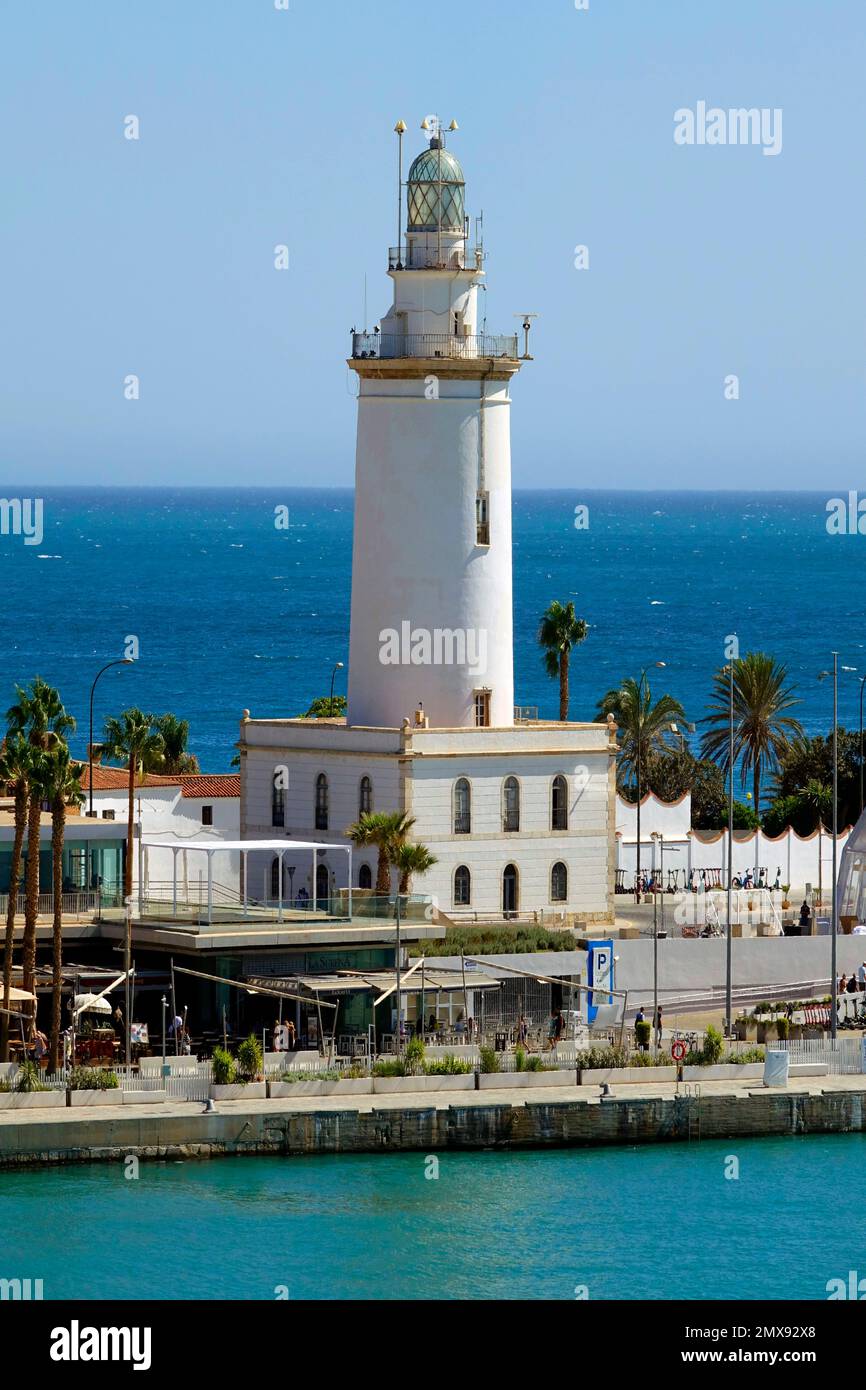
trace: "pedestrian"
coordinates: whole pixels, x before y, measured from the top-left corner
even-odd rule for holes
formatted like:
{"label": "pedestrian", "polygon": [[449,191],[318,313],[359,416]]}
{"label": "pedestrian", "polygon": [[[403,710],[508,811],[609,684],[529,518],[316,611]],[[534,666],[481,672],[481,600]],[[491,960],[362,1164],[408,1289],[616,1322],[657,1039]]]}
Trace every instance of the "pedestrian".
{"label": "pedestrian", "polygon": [[858,980],[858,985],[861,992],[866,990],[866,962],[863,962],[858,968],[857,976]]}
{"label": "pedestrian", "polygon": [[662,1007],[658,1005],[654,1018],[655,1044],[657,1048],[661,1047],[663,1023],[662,1012]]}
{"label": "pedestrian", "polygon": [[837,994],[841,994],[845,993],[847,985],[847,975],[843,972],[839,980]]}
{"label": "pedestrian", "polygon": [[859,992],[859,988],[856,976],[853,973],[849,979],[846,992],[853,994]]}
{"label": "pedestrian", "polygon": [[290,1051],[294,1051],[296,1047],[296,1030],[294,1022],[290,1020],[284,1020],[283,1026],[285,1031],[286,1041],[286,1050]]}
{"label": "pedestrian", "polygon": [[118,1005],[114,1011],[112,1017],[112,1022],[115,1033],[122,1037],[124,1032],[123,1014],[121,1009]]}
{"label": "pedestrian", "polygon": [[526,1047],[528,1035],[528,1026],[525,1017],[521,1014],[518,1021],[516,1032],[516,1045],[525,1049]]}

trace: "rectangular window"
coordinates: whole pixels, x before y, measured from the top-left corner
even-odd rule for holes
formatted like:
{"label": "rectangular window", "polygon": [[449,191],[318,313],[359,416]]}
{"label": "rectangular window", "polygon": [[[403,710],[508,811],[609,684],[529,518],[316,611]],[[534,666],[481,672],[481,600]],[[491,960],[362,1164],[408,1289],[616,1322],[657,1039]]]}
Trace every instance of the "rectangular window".
{"label": "rectangular window", "polygon": [[102,818],[106,820],[113,821],[115,820],[115,809],[110,809],[108,810],[102,810]]}
{"label": "rectangular window", "polygon": [[284,789],[274,786],[272,796],[272,826],[277,827],[284,827],[285,823],[285,794]]}
{"label": "rectangular window", "polygon": [[488,691],[477,691],[475,694],[475,727],[490,727],[490,705],[491,693]]}
{"label": "rectangular window", "polygon": [[479,491],[476,495],[476,544],[480,546],[489,546],[490,542],[489,509],[489,493]]}
{"label": "rectangular window", "polygon": [[213,826],[213,807],[210,805],[204,805],[201,809],[201,822],[203,826]]}

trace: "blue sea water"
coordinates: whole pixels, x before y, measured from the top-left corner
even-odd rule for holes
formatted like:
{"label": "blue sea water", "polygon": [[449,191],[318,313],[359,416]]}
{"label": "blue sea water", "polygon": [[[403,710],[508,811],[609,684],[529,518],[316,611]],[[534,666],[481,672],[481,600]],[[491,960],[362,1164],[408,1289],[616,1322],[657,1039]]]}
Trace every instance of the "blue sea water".
{"label": "blue sea water", "polygon": [[[140,638],[140,663],[107,673],[99,687],[95,722],[131,703],[156,712],[171,710],[191,721],[191,745],[205,771],[227,770],[243,708],[259,716],[301,714],[315,696],[327,693],[334,662],[348,660],[353,498],[350,490],[281,489],[66,489],[44,490],[44,543],[27,547],[21,537],[0,536],[0,584],[5,610],[0,629],[0,709],[14,684],[38,673],[57,686],[80,724],[74,751],[85,751],[88,691],[96,669],[121,652],[127,634]],[[539,617],[552,599],[573,600],[591,633],[572,661],[572,718],[592,718],[598,697],[623,677],[649,666],[654,690],[666,689],[684,703],[690,721],[703,717],[727,633],[737,632],[742,650],[765,649],[787,664],[803,702],[798,713],[809,731],[827,730],[832,716],[831,690],[816,679],[838,649],[841,663],[866,674],[866,538],[827,535],[826,494],[582,492],[518,492],[514,499],[515,699],[551,717],[558,711],[557,685],[544,672],[535,639]],[[856,726],[859,689],[855,673],[842,671],[840,720]],[[590,506],[589,529],[574,529],[577,504]],[[275,528],[274,508],[289,506],[290,529]],[[345,692],[345,671],[338,673],[336,690]]]}
{"label": "blue sea water", "polygon": [[[865,1139],[851,1135],[545,1152],[441,1154],[438,1179],[427,1179],[424,1154],[238,1159],[141,1165],[138,1179],[126,1179],[123,1164],[0,1173],[0,1277],[42,1278],[45,1299],[274,1299],[279,1285],[294,1299],[575,1299],[578,1286],[587,1286],[590,1299],[825,1299],[827,1282],[864,1268],[865,1219],[856,1197]],[[728,1180],[730,1154],[739,1159],[739,1179]],[[837,1200],[815,1201],[817,1192],[837,1195]]]}

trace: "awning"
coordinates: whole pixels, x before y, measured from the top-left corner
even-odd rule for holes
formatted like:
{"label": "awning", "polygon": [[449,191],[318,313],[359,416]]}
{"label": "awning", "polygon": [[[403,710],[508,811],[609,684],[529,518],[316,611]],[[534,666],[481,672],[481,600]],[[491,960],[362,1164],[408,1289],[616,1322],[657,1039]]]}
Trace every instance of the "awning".
{"label": "awning", "polygon": [[112,1006],[108,999],[94,994],[81,994],[74,997],[74,1012],[79,1013],[83,1012],[89,1013],[112,1014]]}
{"label": "awning", "polygon": [[[31,1002],[36,1000],[36,994],[15,987],[10,987],[9,994],[9,1003]],[[5,996],[2,986],[0,986],[0,1006]]]}
{"label": "awning", "polygon": [[[381,972],[364,972],[298,977],[297,983],[315,994],[329,994],[372,991],[378,993],[396,987],[396,971]],[[463,992],[462,972],[439,971],[424,970],[423,985],[425,992]],[[500,981],[476,972],[466,972],[466,989],[499,989]],[[422,971],[418,966],[400,989],[405,993],[420,993],[422,988]],[[269,980],[269,987],[278,987],[279,981]]]}

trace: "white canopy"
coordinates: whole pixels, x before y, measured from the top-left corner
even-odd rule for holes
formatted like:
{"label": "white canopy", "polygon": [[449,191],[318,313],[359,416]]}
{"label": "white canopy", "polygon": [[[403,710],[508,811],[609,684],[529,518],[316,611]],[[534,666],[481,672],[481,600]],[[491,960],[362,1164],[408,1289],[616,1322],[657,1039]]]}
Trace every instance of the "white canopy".
{"label": "white canopy", "polygon": [[87,1012],[105,1014],[111,1014],[112,1007],[108,999],[91,993],[76,995],[74,999],[74,1013]]}
{"label": "white canopy", "polygon": [[247,852],[259,851],[277,853],[289,850],[340,850],[346,853],[350,848],[347,844],[327,843],[315,841],[303,841],[283,839],[273,840],[230,840],[216,839],[212,841],[181,839],[162,840],[142,839],[141,843],[144,848],[152,848],[206,852],[210,854],[222,851]]}

